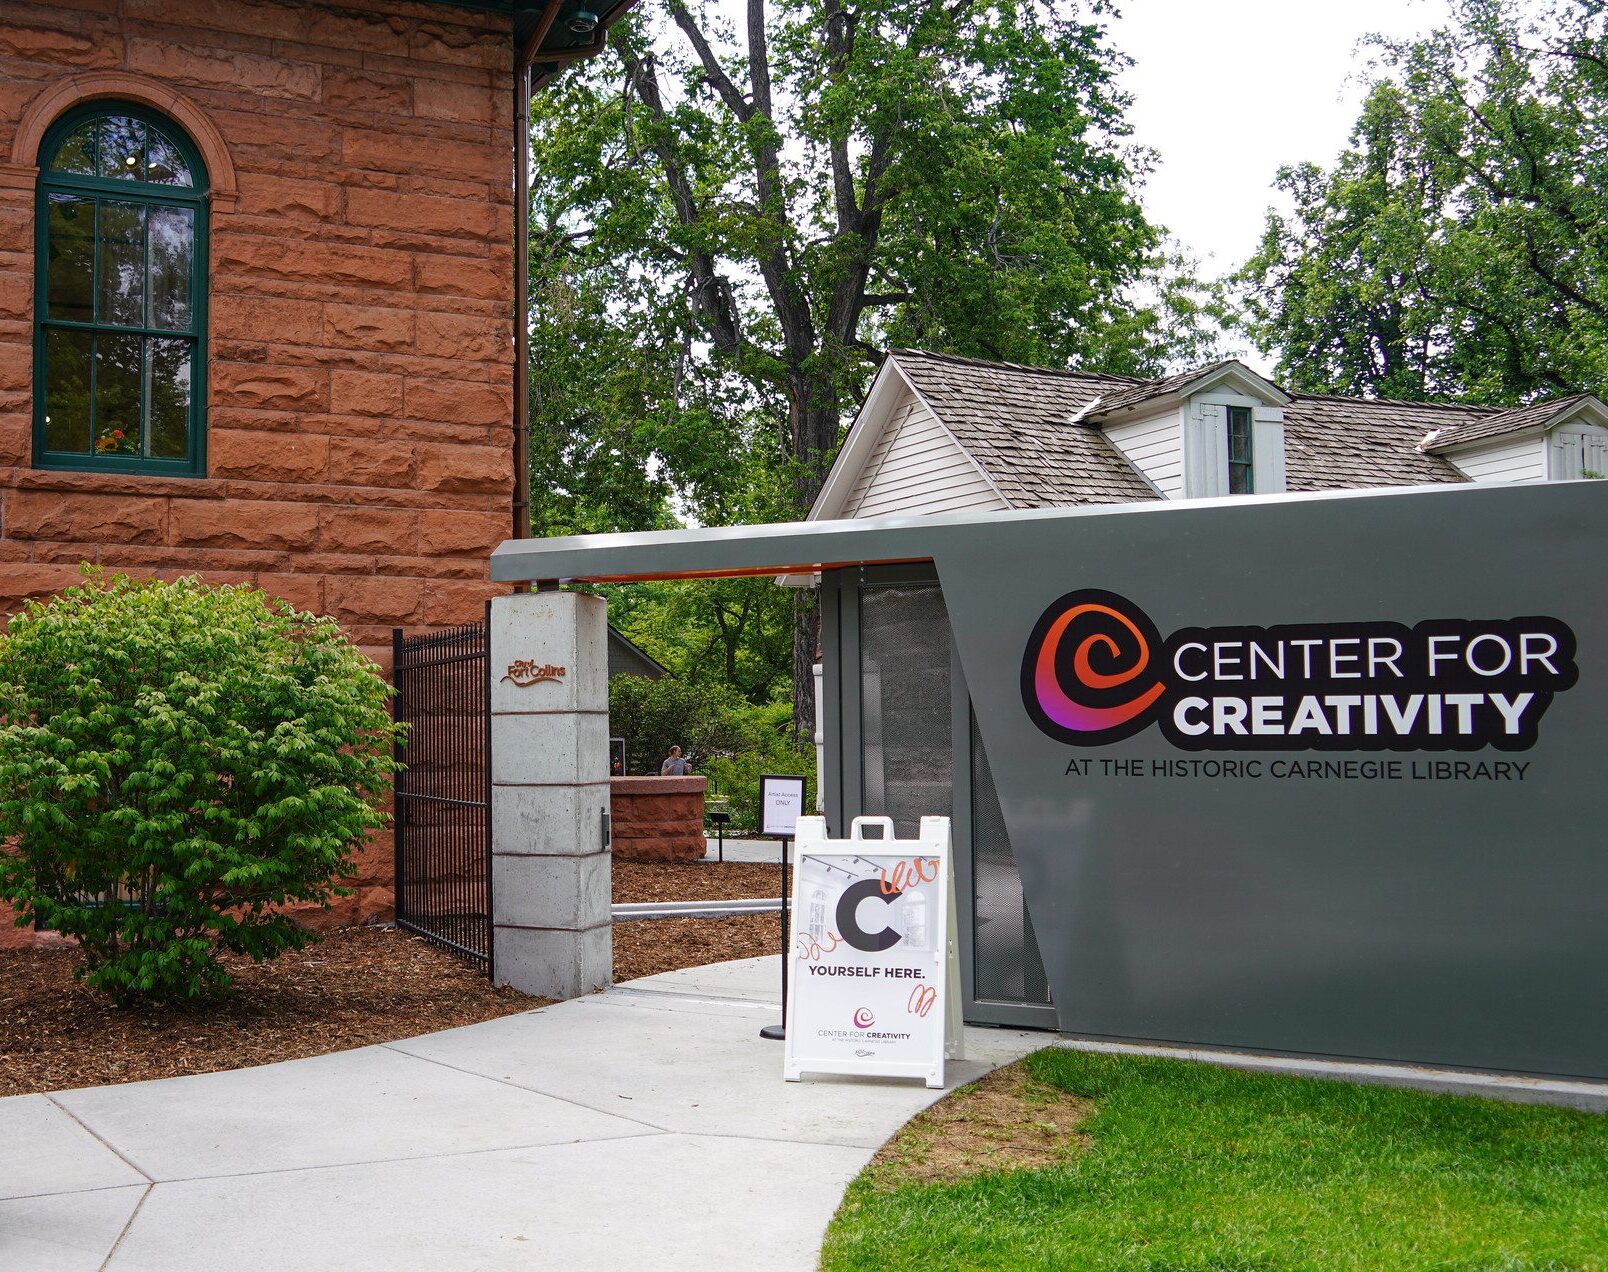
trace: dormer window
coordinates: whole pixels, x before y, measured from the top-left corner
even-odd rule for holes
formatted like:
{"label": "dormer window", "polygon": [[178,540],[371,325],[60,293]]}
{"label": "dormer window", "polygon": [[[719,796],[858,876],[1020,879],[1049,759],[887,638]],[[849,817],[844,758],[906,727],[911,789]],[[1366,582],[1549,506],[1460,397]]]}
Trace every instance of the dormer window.
{"label": "dormer window", "polygon": [[1228,494],[1252,494],[1255,489],[1253,477],[1253,419],[1251,406],[1229,405],[1227,409],[1227,486]]}

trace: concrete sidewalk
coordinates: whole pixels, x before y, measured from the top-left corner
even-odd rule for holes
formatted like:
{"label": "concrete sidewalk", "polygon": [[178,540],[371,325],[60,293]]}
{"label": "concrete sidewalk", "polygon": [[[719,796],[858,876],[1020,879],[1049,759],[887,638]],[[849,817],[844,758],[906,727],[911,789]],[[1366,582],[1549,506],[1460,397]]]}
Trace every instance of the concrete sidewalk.
{"label": "concrete sidewalk", "polygon": [[[649,977],[589,998],[402,1042],[230,1072],[0,1100],[0,1269],[166,1272],[291,1269],[677,1269],[807,1269],[815,1266],[823,1230],[851,1179],[892,1131],[939,1095],[911,1081],[781,1080],[781,1045],[759,1039],[758,1028],[779,1018],[775,957]],[[951,1088],[1050,1041],[1046,1035],[968,1028],[966,1062],[949,1066]]]}

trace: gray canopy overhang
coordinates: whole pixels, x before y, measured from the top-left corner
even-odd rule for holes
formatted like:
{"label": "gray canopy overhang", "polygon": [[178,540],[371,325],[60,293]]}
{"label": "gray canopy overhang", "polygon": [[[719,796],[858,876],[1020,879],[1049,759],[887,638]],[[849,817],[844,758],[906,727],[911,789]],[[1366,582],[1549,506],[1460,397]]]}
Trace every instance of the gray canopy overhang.
{"label": "gray canopy overhang", "polygon": [[542,581],[604,583],[674,579],[813,574],[823,569],[931,561],[943,543],[954,543],[956,536],[989,537],[993,529],[1028,522],[1058,523],[1087,518],[1175,516],[1208,507],[1266,506],[1273,502],[1392,499],[1407,493],[1440,493],[1464,488],[1447,486],[1238,497],[995,512],[969,512],[588,535],[504,541],[491,555],[491,580],[502,582]]}

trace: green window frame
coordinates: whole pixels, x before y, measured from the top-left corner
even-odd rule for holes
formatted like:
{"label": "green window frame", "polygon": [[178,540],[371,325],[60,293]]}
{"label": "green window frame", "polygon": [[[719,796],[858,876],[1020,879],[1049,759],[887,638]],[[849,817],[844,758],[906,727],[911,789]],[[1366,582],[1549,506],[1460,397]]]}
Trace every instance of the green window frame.
{"label": "green window frame", "polygon": [[1228,494],[1254,494],[1253,451],[1253,418],[1251,408],[1243,406],[1228,406],[1227,411]]}
{"label": "green window frame", "polygon": [[47,132],[40,147],[35,240],[33,460],[35,468],[197,477],[205,473],[206,326],[208,239],[208,176],[197,147],[171,119],[136,103],[98,101],[69,110]]}

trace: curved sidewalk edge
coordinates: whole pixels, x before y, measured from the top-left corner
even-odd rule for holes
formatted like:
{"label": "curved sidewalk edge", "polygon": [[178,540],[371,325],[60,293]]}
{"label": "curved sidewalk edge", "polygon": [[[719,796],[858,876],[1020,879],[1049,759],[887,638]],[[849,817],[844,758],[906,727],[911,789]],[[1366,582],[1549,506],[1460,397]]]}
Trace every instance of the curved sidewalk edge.
{"label": "curved sidewalk edge", "polygon": [[[0,1265],[49,1272],[106,1267],[117,1272],[430,1268],[610,1270],[635,1265],[664,1269],[814,1269],[824,1229],[849,1182],[897,1127],[943,1094],[911,1082],[824,1079],[784,1083],[779,1045],[758,1038],[758,1028],[778,1018],[777,961],[773,956],[647,977],[583,999],[413,1039],[250,1069],[0,1100]],[[1053,1040],[1052,1034],[968,1028],[966,1061],[949,1065],[950,1090]]]}

